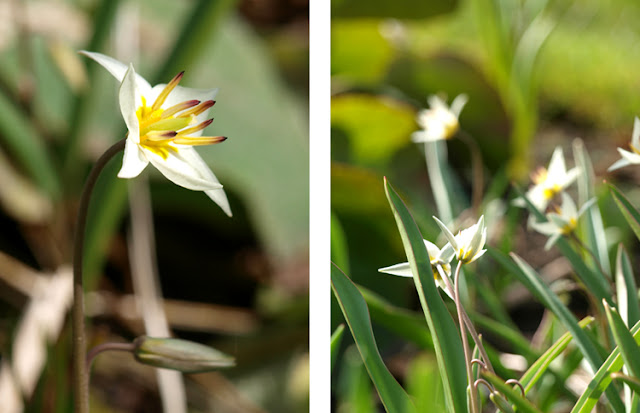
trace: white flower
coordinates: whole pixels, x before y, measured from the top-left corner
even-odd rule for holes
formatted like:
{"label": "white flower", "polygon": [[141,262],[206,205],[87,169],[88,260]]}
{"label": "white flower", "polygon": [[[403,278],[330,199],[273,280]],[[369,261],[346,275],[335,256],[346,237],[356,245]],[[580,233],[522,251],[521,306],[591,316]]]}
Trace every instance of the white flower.
{"label": "white flower", "polygon": [[482,249],[486,241],[487,231],[484,221],[484,216],[481,216],[478,222],[470,227],[461,231],[455,236],[449,230],[439,219],[434,216],[433,218],[440,227],[454,249],[457,259],[463,264],[471,263],[481,257],[486,251],[486,249]]}
{"label": "white flower", "polygon": [[550,249],[561,236],[570,234],[576,229],[579,217],[595,202],[595,198],[588,201],[577,210],[575,203],[569,195],[562,193],[562,203],[561,207],[557,208],[556,212],[551,212],[546,215],[548,222],[541,223],[537,222],[532,222],[532,227],[537,231],[550,237],[545,245],[546,250]]}
{"label": "white flower", "polygon": [[[566,188],[575,181],[580,171],[579,166],[567,171],[561,146],[557,147],[554,151],[549,164],[549,168],[540,167],[533,173],[531,178],[535,186],[530,188],[526,194],[527,199],[540,211],[544,211],[549,203],[555,196]],[[521,198],[514,200],[514,204],[518,206],[525,206],[525,201]]]}
{"label": "white flower", "polygon": [[453,137],[459,128],[459,123],[458,119],[461,111],[469,98],[465,94],[460,94],[454,99],[450,107],[439,97],[435,95],[429,96],[428,100],[430,108],[422,110],[418,113],[416,120],[423,130],[417,131],[412,134],[412,141],[416,143],[449,139]]}
{"label": "white flower", "polygon": [[191,190],[203,191],[231,217],[231,210],[225,193],[216,177],[193,147],[218,143],[227,139],[221,136],[201,136],[204,129],[211,123],[213,119],[207,119],[209,110],[215,104],[214,97],[219,89],[194,89],[178,86],[184,72],[177,75],[167,84],[161,84],[153,87],[143,78],[136,73],[132,65],[128,66],[110,57],[97,53],[82,51],[81,53],[96,61],[112,74],[121,84],[119,92],[120,109],[128,130],[122,167],[117,176],[121,178],[133,178],[139,175],[149,162],[153,164],[163,175],[176,184]]}
{"label": "white flower", "polygon": [[[451,297],[446,285],[436,267],[440,265],[447,276],[451,276],[451,271],[450,262],[454,255],[453,249],[448,242],[441,250],[434,244],[424,239],[424,243],[428,253],[434,278],[438,286]],[[391,266],[378,269],[379,272],[405,277],[413,277],[409,262],[405,262]]]}
{"label": "white flower", "polygon": [[632,135],[632,139],[629,146],[632,152],[619,148],[617,148],[618,151],[622,157],[622,158],[609,167],[607,171],[611,171],[633,164],[640,164],[640,119],[637,117],[635,117],[633,130]]}

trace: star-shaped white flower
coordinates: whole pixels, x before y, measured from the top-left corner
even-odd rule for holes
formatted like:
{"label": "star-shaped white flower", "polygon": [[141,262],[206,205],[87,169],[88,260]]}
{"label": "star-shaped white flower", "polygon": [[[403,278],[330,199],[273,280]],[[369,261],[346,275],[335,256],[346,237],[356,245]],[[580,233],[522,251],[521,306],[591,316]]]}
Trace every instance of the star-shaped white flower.
{"label": "star-shaped white flower", "polygon": [[459,128],[459,123],[458,119],[461,111],[469,98],[465,94],[460,94],[454,99],[450,107],[439,97],[435,95],[429,96],[428,100],[430,108],[419,111],[416,119],[418,123],[423,130],[417,131],[412,134],[412,141],[416,143],[449,139],[453,137]]}
{"label": "star-shaped white flower", "polygon": [[567,193],[562,193],[562,204],[560,208],[557,208],[556,212],[551,212],[546,215],[548,222],[541,223],[532,221],[531,226],[537,231],[550,237],[545,245],[546,250],[550,249],[561,236],[570,234],[576,229],[579,218],[587,209],[593,205],[595,198],[588,201],[578,210],[572,198]]}
{"label": "star-shaped white flower", "polygon": [[625,149],[617,148],[622,158],[611,165],[608,169],[608,171],[612,171],[632,164],[640,164],[640,119],[637,117],[635,117],[634,122],[634,126],[632,134],[632,139],[629,146],[630,146],[631,151],[623,150]]}
{"label": "star-shaped white flower", "polygon": [[163,175],[176,184],[191,190],[204,191],[228,216],[232,215],[226,194],[214,174],[193,147],[218,143],[227,139],[221,136],[202,136],[202,132],[214,119],[208,119],[208,112],[215,102],[213,99],[219,89],[194,89],[178,86],[184,72],[177,75],[167,84],[161,84],[153,87],[143,78],[136,73],[132,65],[128,66],[110,57],[98,53],[83,51],[81,53],[93,59],[107,70],[120,82],[119,99],[121,112],[128,129],[122,167],[118,174],[119,178],[133,178],[139,175],[149,163],[155,166]]}
{"label": "star-shaped white flower", "polygon": [[[429,241],[423,240],[428,253],[434,278],[437,284],[445,293],[451,297],[451,295],[447,288],[446,284],[437,269],[437,266],[440,265],[446,275],[450,277],[451,275],[451,271],[450,262],[455,254],[452,246],[448,243],[441,249]],[[377,271],[389,274],[404,277],[413,277],[409,262],[406,262],[378,269]]]}
{"label": "star-shaped white flower", "polygon": [[[533,173],[531,178],[534,184],[527,192],[526,196],[535,207],[540,211],[544,211],[551,200],[575,181],[580,171],[580,167],[575,167],[567,171],[563,155],[563,151],[561,147],[557,147],[554,151],[549,164],[549,168],[540,167]],[[518,206],[525,206],[525,202],[522,198],[518,198],[513,203]]]}
{"label": "star-shaped white flower", "polygon": [[445,235],[455,251],[456,257],[462,264],[468,264],[480,258],[486,251],[483,247],[486,241],[487,231],[484,221],[484,216],[481,216],[478,222],[470,227],[461,231],[454,236],[444,223],[434,216],[434,219]]}

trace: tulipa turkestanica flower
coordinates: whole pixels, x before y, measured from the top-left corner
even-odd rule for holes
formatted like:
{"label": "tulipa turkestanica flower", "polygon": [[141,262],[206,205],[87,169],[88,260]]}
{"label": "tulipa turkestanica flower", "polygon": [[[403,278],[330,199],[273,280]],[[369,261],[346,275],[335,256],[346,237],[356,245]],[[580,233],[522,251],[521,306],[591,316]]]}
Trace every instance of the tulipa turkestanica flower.
{"label": "tulipa turkestanica flower", "polygon": [[[429,256],[432,271],[434,279],[439,287],[448,295],[453,298],[437,268],[438,264],[447,276],[451,277],[451,268],[450,263],[455,253],[450,243],[448,243],[441,249],[434,244],[427,240],[423,240]],[[397,264],[391,266],[378,269],[379,272],[404,277],[412,277],[414,276],[411,270],[409,262]]]}
{"label": "tulipa turkestanica flower", "polygon": [[454,99],[450,107],[439,97],[435,95],[429,96],[428,100],[430,108],[421,110],[418,114],[416,119],[422,130],[412,133],[412,141],[416,143],[450,139],[456,134],[459,129],[459,117],[460,113],[468,99],[466,95],[461,94]]}
{"label": "tulipa turkestanica flower", "polygon": [[[540,211],[544,211],[551,200],[575,181],[580,171],[580,167],[575,167],[567,171],[564,159],[563,152],[561,147],[556,147],[550,161],[548,169],[540,167],[533,173],[531,178],[534,185],[527,191],[526,196],[533,205]],[[525,206],[525,202],[522,198],[518,198],[513,203],[518,206]]]}
{"label": "tulipa turkestanica flower", "polygon": [[634,122],[634,126],[632,134],[632,139],[629,146],[630,146],[631,151],[628,151],[621,148],[617,148],[618,151],[622,158],[611,165],[608,169],[608,171],[612,171],[632,164],[640,164],[640,119],[637,117],[635,117]]}
{"label": "tulipa turkestanica flower", "polygon": [[484,216],[481,216],[478,222],[470,227],[463,230],[454,236],[452,232],[434,215],[434,219],[445,235],[453,248],[457,259],[463,264],[471,263],[481,257],[486,251],[483,247],[486,241],[487,231],[484,221]]}
{"label": "tulipa turkestanica flower", "polygon": [[548,222],[539,223],[535,222],[531,224],[535,230],[550,237],[545,245],[546,250],[550,249],[561,236],[570,234],[575,231],[580,216],[595,202],[595,198],[591,199],[581,206],[579,210],[570,196],[566,193],[562,193],[562,203],[560,207],[556,208],[556,212],[551,212],[546,215]]}
{"label": "tulipa turkestanica flower", "polygon": [[153,87],[143,78],[136,73],[132,65],[128,66],[108,56],[92,52],[82,51],[81,53],[99,63],[121,83],[119,91],[119,101],[121,112],[128,129],[122,167],[118,174],[119,178],[133,178],[139,175],[150,162],[168,179],[178,185],[188,189],[205,192],[228,216],[232,215],[226,194],[216,177],[193,147],[198,146],[216,144],[226,140],[224,136],[202,136],[202,132],[214,120],[208,118],[208,112],[215,103],[214,98],[219,89],[195,89],[178,86],[184,72],[178,74],[167,84],[160,84]]}

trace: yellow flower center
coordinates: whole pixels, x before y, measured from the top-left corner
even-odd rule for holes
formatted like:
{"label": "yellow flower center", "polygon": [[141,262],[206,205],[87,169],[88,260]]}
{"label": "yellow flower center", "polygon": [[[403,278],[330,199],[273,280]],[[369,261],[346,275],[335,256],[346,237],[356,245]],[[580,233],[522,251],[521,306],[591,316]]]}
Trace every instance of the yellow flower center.
{"label": "yellow flower center", "polygon": [[181,72],[168,83],[151,106],[147,105],[146,97],[142,96],[141,106],[135,111],[139,124],[139,145],[144,148],[156,154],[166,160],[171,152],[178,152],[179,145],[206,145],[218,143],[227,139],[222,136],[203,136],[193,137],[188,135],[198,132],[210,125],[213,119],[206,120],[197,125],[189,127],[196,121],[196,116],[204,112],[214,105],[215,101],[210,100],[203,102],[196,100],[188,100],[165,109],[161,108],[169,95],[178,84],[185,72]]}

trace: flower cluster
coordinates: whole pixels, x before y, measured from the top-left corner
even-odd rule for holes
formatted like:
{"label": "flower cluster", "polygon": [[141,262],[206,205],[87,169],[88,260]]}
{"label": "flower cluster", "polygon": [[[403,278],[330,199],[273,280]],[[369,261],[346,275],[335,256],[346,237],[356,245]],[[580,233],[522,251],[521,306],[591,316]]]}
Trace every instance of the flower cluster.
{"label": "flower cluster", "polygon": [[468,99],[466,95],[461,94],[454,99],[450,107],[439,97],[435,95],[429,96],[428,101],[430,108],[421,110],[418,114],[416,120],[422,130],[412,133],[412,141],[416,143],[450,139],[454,136],[459,129],[459,123],[458,119],[461,111],[465,105]]}

